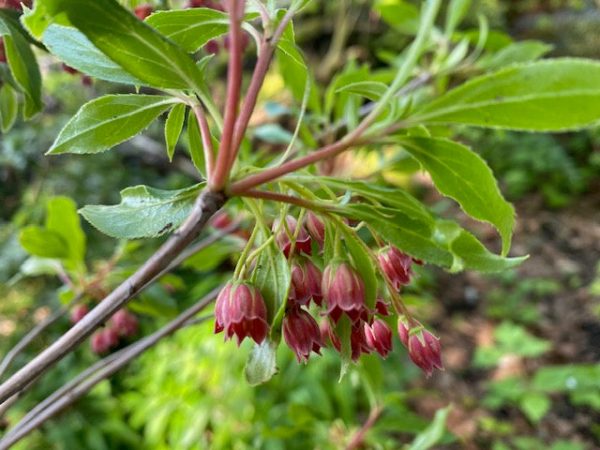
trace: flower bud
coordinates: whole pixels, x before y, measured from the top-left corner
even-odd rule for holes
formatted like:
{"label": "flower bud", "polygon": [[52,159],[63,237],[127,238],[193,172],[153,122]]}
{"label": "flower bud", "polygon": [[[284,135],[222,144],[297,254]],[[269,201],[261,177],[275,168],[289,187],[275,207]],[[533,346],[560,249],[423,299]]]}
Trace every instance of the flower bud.
{"label": "flower bud", "polygon": [[435,368],[443,370],[443,365],[441,357],[441,346],[438,338],[418,324],[419,328],[411,330],[410,326],[405,318],[401,317],[398,322],[398,330],[401,340],[408,350],[410,359],[429,377]]}
{"label": "flower bud", "polygon": [[117,332],[119,336],[126,337],[131,337],[137,334],[139,325],[136,317],[125,309],[120,309],[113,315],[110,321],[111,328],[112,328]]}
{"label": "flower bud", "polygon": [[292,307],[287,313],[283,321],[283,334],[286,344],[293,350],[296,355],[298,362],[307,362],[311,351],[320,354],[320,348],[323,347],[319,326],[312,316],[305,310],[300,307]]}
{"label": "flower bud", "polygon": [[154,10],[152,5],[148,4],[141,4],[143,5],[138,5],[134,10],[134,14],[142,21],[152,14]]}
{"label": "flower bud", "polygon": [[292,303],[302,305],[307,305],[311,298],[316,304],[320,306],[322,302],[322,294],[321,289],[322,273],[309,259],[296,259],[292,265],[291,270],[291,282],[289,298]]}
{"label": "flower bud", "polygon": [[[285,226],[280,226],[280,220],[276,219],[273,224],[272,230],[277,233],[275,237],[275,241],[286,257],[289,258],[291,250],[292,244],[290,237],[294,237],[296,234],[296,229],[298,225],[296,220],[292,215],[287,215],[285,219],[287,226],[287,231]],[[309,255],[311,254],[311,241],[310,237],[304,228],[305,227],[301,227],[296,238],[296,240],[294,248],[296,253],[304,252]]]}
{"label": "flower bud", "polygon": [[390,246],[381,252],[378,257],[379,263],[381,269],[389,279],[396,290],[400,289],[402,285],[406,285],[410,282],[410,278],[412,274],[411,268],[412,262],[412,258],[393,246]]}
{"label": "flower bud", "polygon": [[97,354],[102,354],[107,352],[118,344],[118,336],[116,331],[111,328],[104,328],[97,331],[92,335],[91,339],[91,343],[92,351]]}
{"label": "flower bud", "polygon": [[309,211],[306,216],[305,225],[308,232],[312,238],[319,246],[319,248],[323,248],[325,237],[325,225],[323,221],[315,214],[311,211]]}
{"label": "flower bud", "polygon": [[235,334],[240,345],[245,337],[250,336],[255,342],[259,344],[263,342],[267,335],[269,327],[267,320],[267,310],[262,296],[258,289],[247,283],[230,282],[222,289],[217,298],[215,309],[215,334],[225,330],[225,339],[228,340]]}
{"label": "flower bud", "polygon": [[204,47],[204,50],[209,54],[213,55],[217,55],[220,51],[220,47],[218,41],[214,39],[210,39],[212,40],[207,41]]}
{"label": "flower bud", "polygon": [[82,304],[78,305],[71,311],[70,320],[72,324],[78,323],[89,311],[88,305]]}
{"label": "flower bud", "polygon": [[366,308],[365,303],[365,290],[363,281],[354,269],[347,263],[331,263],[324,270],[322,284],[322,293],[327,305],[327,313],[335,323],[338,321],[342,313],[346,313],[351,320],[355,322],[359,319]]}
{"label": "flower bud", "polygon": [[368,354],[372,352],[373,348],[369,343],[365,332],[366,324],[360,320],[357,324],[353,324],[350,337],[351,349],[351,358],[353,361],[357,361],[363,353]]}
{"label": "flower bud", "polygon": [[379,319],[375,319],[371,325],[364,323],[364,330],[367,344],[374,349],[384,358],[386,357],[392,349],[392,332],[387,324],[383,321]]}
{"label": "flower bud", "polygon": [[326,318],[320,322],[320,329],[321,341],[326,345],[332,345],[339,353],[341,350],[341,342],[339,338],[335,333],[331,326],[330,321]]}

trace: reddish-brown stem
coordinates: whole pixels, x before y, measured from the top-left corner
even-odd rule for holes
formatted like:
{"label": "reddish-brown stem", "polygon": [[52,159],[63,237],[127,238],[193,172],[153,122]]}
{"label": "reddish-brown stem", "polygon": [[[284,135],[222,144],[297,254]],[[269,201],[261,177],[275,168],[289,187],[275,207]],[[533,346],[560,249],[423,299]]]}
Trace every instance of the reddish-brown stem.
{"label": "reddish-brown stem", "polygon": [[270,181],[272,181],[286,174],[291,173],[315,163],[335,156],[353,146],[364,142],[360,138],[362,134],[368,126],[361,125],[341,140],[326,146],[307,155],[285,163],[279,166],[267,169],[254,175],[249,176],[231,185],[229,192],[232,195],[239,195],[250,189]]}
{"label": "reddish-brown stem", "polygon": [[383,410],[382,408],[378,406],[372,409],[367,419],[361,428],[355,433],[346,447],[346,450],[355,450],[363,446],[366,434],[375,424],[379,418]]}
{"label": "reddish-brown stem", "polygon": [[214,150],[211,137],[210,129],[203,109],[200,104],[195,104],[193,108],[194,113],[198,122],[201,135],[206,165],[206,171],[207,177],[210,183],[214,169]]}
{"label": "reddish-brown stem", "polygon": [[320,208],[314,203],[304,199],[274,192],[269,191],[249,190],[242,193],[241,195],[245,197],[260,199],[270,200],[278,202],[286,203],[301,207],[302,208],[314,210],[319,210]]}
{"label": "reddish-brown stem", "polygon": [[212,190],[217,191],[221,191],[225,185],[229,176],[231,155],[233,152],[233,137],[235,124],[237,116],[241,91],[242,71],[242,61],[241,22],[242,22],[245,0],[229,0],[230,32],[229,30],[230,44],[229,50],[230,56],[228,70],[228,74],[224,124],[216,162],[213,173],[209,180],[209,185]]}
{"label": "reddish-brown stem", "polygon": [[265,37],[259,49],[259,56],[255,66],[251,81],[238,118],[236,122],[235,127],[230,163],[230,167],[232,167],[247,129],[251,117],[256,105],[259,93],[263,85],[267,73],[273,58],[274,52],[281,37],[287,26],[295,13],[295,10],[290,8],[279,24],[277,28],[271,37]]}

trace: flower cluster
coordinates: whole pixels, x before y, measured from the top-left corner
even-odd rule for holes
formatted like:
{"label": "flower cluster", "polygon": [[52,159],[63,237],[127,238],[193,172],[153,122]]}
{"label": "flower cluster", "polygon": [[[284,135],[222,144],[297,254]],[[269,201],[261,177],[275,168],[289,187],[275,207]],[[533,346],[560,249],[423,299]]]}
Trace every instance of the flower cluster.
{"label": "flower cluster", "polygon": [[[375,352],[385,359],[391,351],[393,344],[393,334],[389,323],[391,319],[391,304],[380,298],[370,308],[367,304],[367,295],[364,281],[350,258],[345,258],[338,253],[331,260],[322,262],[322,258],[314,257],[313,252],[322,253],[325,239],[325,224],[316,214],[309,212],[301,223],[289,214],[282,221],[275,220],[272,227],[274,241],[288,260],[291,280],[285,312],[281,325],[284,341],[295,354],[298,362],[307,362],[311,353],[320,354],[322,348],[327,346],[339,352],[350,350],[350,359],[357,361],[362,355]],[[215,333],[224,332],[226,341],[235,335],[239,345],[247,336],[260,345],[270,333],[269,312],[259,289],[248,281],[235,280],[228,283],[218,295],[215,310]],[[407,347],[411,360],[429,376],[435,368],[442,369],[440,341],[415,320],[402,315],[398,323],[398,331],[401,342]],[[411,280],[413,259],[395,247],[389,246],[380,251],[377,260],[379,269],[389,288],[397,291]],[[319,266],[320,261],[324,267],[322,272]],[[341,333],[341,327],[345,327],[346,332]],[[343,339],[350,341],[343,346]]]}
{"label": "flower cluster", "polygon": [[[114,314],[105,326],[94,333],[91,338],[91,347],[93,352],[97,354],[103,354],[116,347],[119,343],[121,339],[126,339],[134,336],[138,333],[139,324],[136,316],[124,309],[120,309]],[[71,321],[75,323],[82,319],[88,312],[87,306],[81,305],[73,310],[71,314]]]}

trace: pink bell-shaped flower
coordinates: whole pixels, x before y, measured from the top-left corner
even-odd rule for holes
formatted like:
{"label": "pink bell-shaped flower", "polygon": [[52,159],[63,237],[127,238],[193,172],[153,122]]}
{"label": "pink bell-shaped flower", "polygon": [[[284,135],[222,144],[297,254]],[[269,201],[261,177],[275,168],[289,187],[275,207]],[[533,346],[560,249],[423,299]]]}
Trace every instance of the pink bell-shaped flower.
{"label": "pink bell-shaped flower", "polygon": [[369,343],[365,330],[368,325],[364,321],[360,321],[352,325],[351,333],[350,337],[351,351],[351,359],[356,362],[360,357],[363,353],[368,354],[373,351],[373,347]]}
{"label": "pink bell-shaped flower", "polygon": [[364,323],[364,330],[367,344],[376,351],[384,358],[386,357],[392,349],[392,331],[386,323],[380,319],[375,319],[371,325]]}
{"label": "pink bell-shaped flower", "polygon": [[[292,215],[287,215],[285,219],[286,221],[287,229],[286,231],[285,226],[280,226],[280,220],[276,219],[273,224],[272,228],[273,232],[276,232],[275,241],[286,257],[289,258],[291,253],[292,243],[290,237],[294,237],[296,234],[296,229],[298,225],[296,220]],[[294,252],[297,253],[303,252],[310,255],[311,253],[311,239],[304,227],[301,227],[297,235],[294,247]]]}
{"label": "pink bell-shaped flower", "polygon": [[267,320],[267,309],[263,298],[259,290],[253,286],[247,283],[230,282],[222,289],[217,298],[215,309],[215,334],[225,330],[225,339],[228,340],[235,334],[239,345],[245,337],[249,336],[258,344],[262,343],[268,334],[269,326]]}
{"label": "pink bell-shaped flower", "polygon": [[395,289],[399,290],[401,286],[409,283],[412,273],[411,266],[413,261],[411,257],[401,252],[400,250],[393,246],[389,246],[379,254],[378,259],[381,270],[382,270],[392,283]]}
{"label": "pink bell-shaped flower", "polygon": [[321,271],[308,259],[296,259],[293,263],[291,269],[291,284],[289,294],[290,303],[301,305],[307,305],[311,298],[316,304],[320,306],[322,302],[322,291],[321,289],[322,275]]}
{"label": "pink bell-shaped flower", "polygon": [[315,214],[311,211],[309,211],[306,216],[305,223],[306,228],[308,232],[312,238],[319,246],[319,248],[323,248],[325,237],[325,225],[323,221]]}
{"label": "pink bell-shaped flower", "polygon": [[286,344],[293,350],[296,355],[298,362],[307,362],[311,351],[320,354],[320,350],[323,345],[319,326],[313,317],[305,310],[298,306],[289,309],[283,321],[283,334]]}
{"label": "pink bell-shaped flower", "polygon": [[429,377],[435,369],[443,370],[443,365],[441,355],[441,347],[439,338],[434,335],[417,322],[419,328],[411,329],[410,325],[405,317],[401,316],[398,320],[398,332],[401,340],[408,350],[410,359]]}
{"label": "pink bell-shaped flower", "polygon": [[327,265],[323,274],[322,287],[323,297],[326,302],[327,308],[326,312],[333,321],[337,323],[343,312],[354,322],[358,321],[366,308],[365,303],[365,291],[364,282],[355,270],[347,263],[334,263]]}

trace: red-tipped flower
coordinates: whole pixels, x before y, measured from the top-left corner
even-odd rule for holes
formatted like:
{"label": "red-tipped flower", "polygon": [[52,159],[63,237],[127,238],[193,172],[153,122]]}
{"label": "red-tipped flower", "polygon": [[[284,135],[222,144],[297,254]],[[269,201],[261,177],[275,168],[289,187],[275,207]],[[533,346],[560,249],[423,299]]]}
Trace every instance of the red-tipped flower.
{"label": "red-tipped flower", "polygon": [[148,4],[141,4],[143,5],[138,5],[134,10],[134,14],[141,20],[145,19],[153,13],[154,9],[152,5]]}
{"label": "red-tipped flower", "polygon": [[305,224],[309,234],[321,248],[323,247],[325,238],[325,225],[323,221],[315,214],[313,212],[309,211],[306,216]]}
{"label": "red-tipped flower", "polygon": [[291,285],[289,295],[290,303],[302,305],[307,305],[311,298],[316,304],[320,306],[322,302],[322,293],[321,289],[322,273],[310,260],[304,258],[295,260],[291,268]]}
{"label": "red-tipped flower", "polygon": [[[296,236],[296,230],[298,226],[296,219],[292,216],[288,215],[285,219],[286,220],[287,230],[285,225],[280,225],[280,220],[276,219],[273,224],[272,230],[277,233],[275,237],[276,242],[286,257],[290,256],[292,246],[292,242],[290,238]],[[294,248],[296,253],[303,252],[310,255],[311,253],[311,239],[304,227],[300,227],[296,239]]]}
{"label": "red-tipped flower", "polygon": [[409,283],[412,273],[411,268],[412,262],[412,258],[393,246],[390,246],[381,252],[378,257],[380,268],[391,281],[395,289],[399,290],[401,286]]}
{"label": "red-tipped flower", "polygon": [[323,296],[326,302],[327,308],[327,313],[335,323],[336,323],[344,312],[353,322],[357,321],[365,310],[365,289],[363,281],[355,270],[348,263],[332,263],[327,266],[323,274],[322,287]]}
{"label": "red-tipped flower", "polygon": [[317,323],[311,315],[305,310],[300,307],[292,307],[287,313],[283,321],[283,334],[286,344],[293,350],[296,355],[298,362],[307,362],[311,351],[320,354],[320,348],[324,346],[322,341],[320,329]]}
{"label": "red-tipped flower", "polygon": [[351,351],[351,357],[353,361],[357,361],[363,353],[368,354],[372,352],[373,348],[370,344],[367,338],[366,332],[366,323],[361,321],[353,325],[352,328],[350,337]]}
{"label": "red-tipped flower", "polygon": [[70,320],[72,324],[78,323],[89,311],[88,305],[82,304],[78,305],[71,311]]}
{"label": "red-tipped flower", "polygon": [[91,339],[91,343],[92,351],[97,354],[102,354],[107,352],[118,344],[118,336],[116,331],[111,328],[104,328],[97,331],[92,335]]}
{"label": "red-tipped flower", "polygon": [[137,318],[131,313],[124,309],[120,309],[113,315],[110,321],[111,327],[117,332],[119,336],[126,337],[131,337],[137,334],[139,326]]}
{"label": "red-tipped flower", "polygon": [[379,319],[375,319],[371,325],[364,323],[364,330],[367,344],[376,351],[384,358],[386,357],[392,349],[392,332],[388,325],[383,321]]}
{"label": "red-tipped flower", "polygon": [[411,330],[409,323],[404,317],[400,317],[398,321],[398,332],[401,340],[408,350],[410,359],[429,377],[435,368],[443,370],[443,365],[441,357],[441,346],[438,338],[424,328],[417,322],[418,329]]}
{"label": "red-tipped flower", "polygon": [[236,283],[230,282],[222,289],[217,298],[215,309],[215,334],[225,330],[225,339],[228,340],[235,334],[239,345],[245,337],[249,336],[257,343],[262,343],[266,337],[268,332],[269,326],[267,322],[267,312],[264,300],[258,289],[247,283]]}

